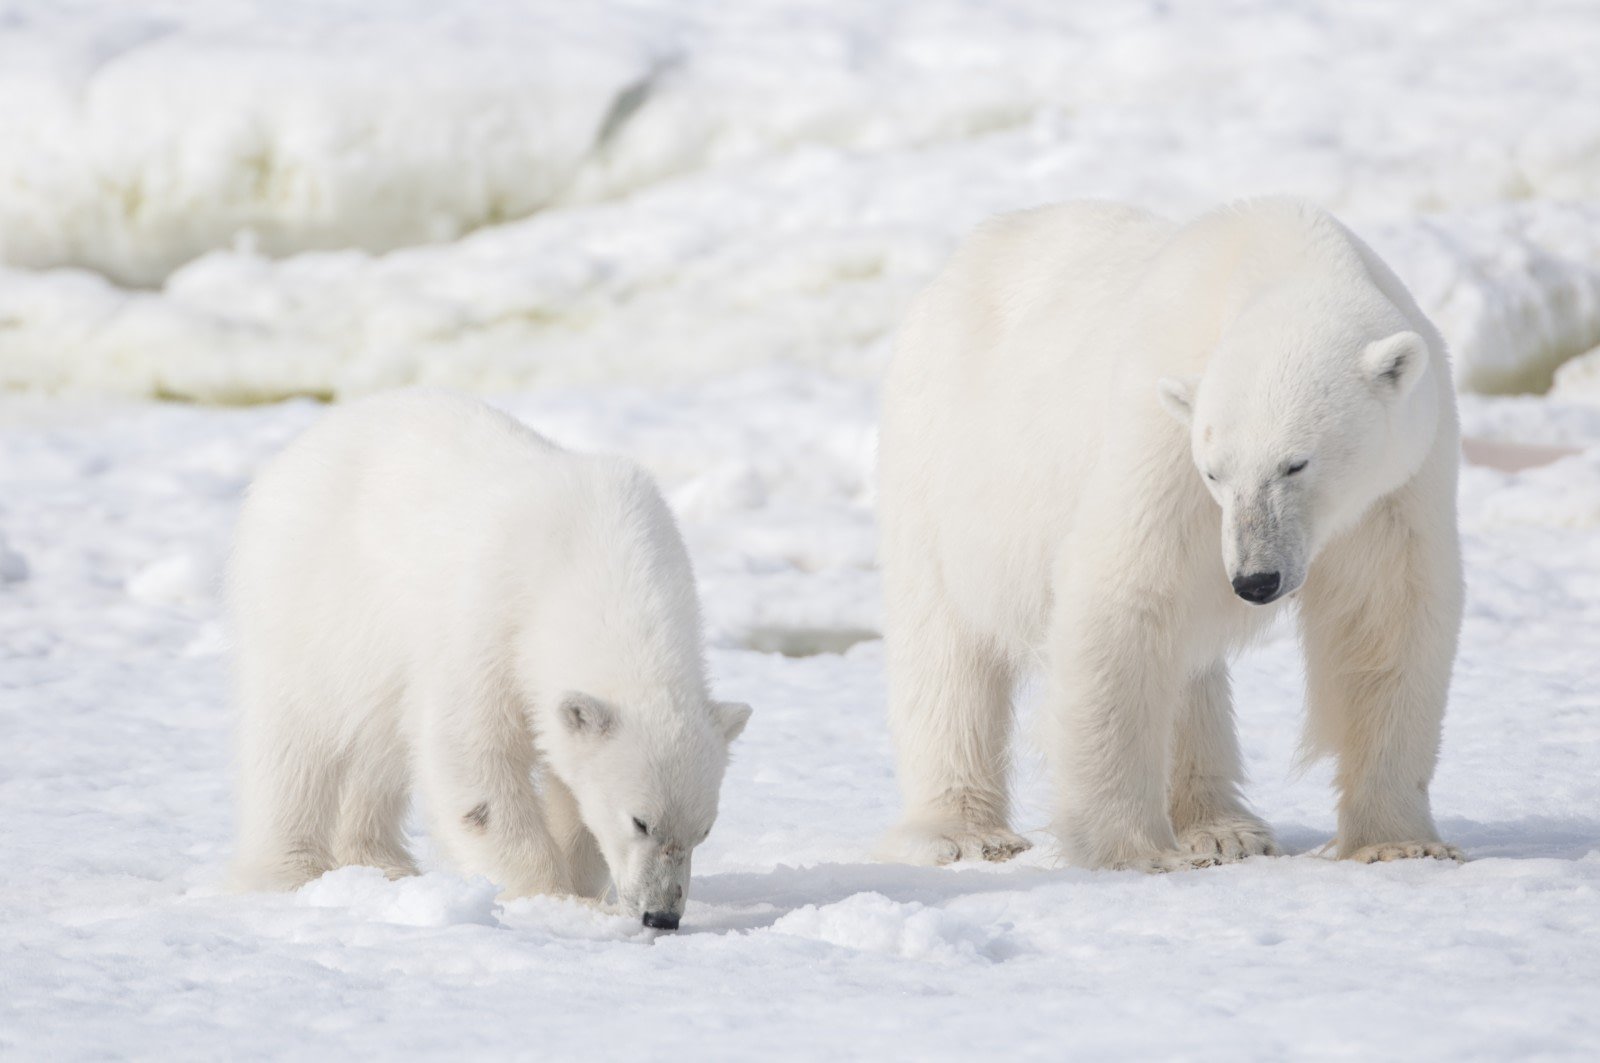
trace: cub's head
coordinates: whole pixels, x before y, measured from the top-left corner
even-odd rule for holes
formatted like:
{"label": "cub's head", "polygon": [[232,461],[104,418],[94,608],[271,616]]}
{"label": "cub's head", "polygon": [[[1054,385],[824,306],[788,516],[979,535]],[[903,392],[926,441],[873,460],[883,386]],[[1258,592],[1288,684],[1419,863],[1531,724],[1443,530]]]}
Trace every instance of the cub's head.
{"label": "cub's head", "polygon": [[1222,562],[1235,593],[1247,602],[1264,605],[1299,590],[1318,551],[1333,537],[1353,524],[1378,500],[1414,477],[1431,447],[1439,418],[1439,396],[1434,382],[1422,383],[1433,370],[1427,341],[1393,314],[1382,329],[1351,329],[1336,335],[1294,336],[1274,327],[1235,327],[1218,347],[1203,377],[1165,378],[1159,382],[1159,397],[1167,410],[1189,428],[1192,460],[1222,515]]}
{"label": "cub's head", "polygon": [[583,693],[568,693],[558,708],[557,732],[547,740],[551,769],[575,795],[583,822],[594,837],[606,861],[621,906],[651,928],[676,929],[687,901],[692,852],[709,834],[717,815],[719,793],[728,758],[728,746],[743,731],[752,710],[745,704],[710,701],[686,711],[651,711],[654,706],[617,706]]}

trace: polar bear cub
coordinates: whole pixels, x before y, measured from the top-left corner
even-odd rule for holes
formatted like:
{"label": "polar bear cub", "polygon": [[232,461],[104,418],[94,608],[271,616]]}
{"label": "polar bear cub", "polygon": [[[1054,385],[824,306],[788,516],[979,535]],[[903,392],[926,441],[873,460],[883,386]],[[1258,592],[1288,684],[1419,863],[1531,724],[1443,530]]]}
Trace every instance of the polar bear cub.
{"label": "polar bear cub", "polygon": [[400,831],[413,786],[421,792],[435,842],[463,872],[486,874],[512,896],[547,893],[602,897],[610,880],[622,906],[651,926],[676,927],[687,899],[692,852],[713,827],[729,744],[747,724],[749,707],[710,699],[703,664],[699,610],[689,559],[668,508],[646,473],[621,459],[570,454],[480,401],[427,392],[398,392],[334,409],[277,458],[254,483],[242,513],[229,575],[243,716],[240,736],[236,884],[246,889],[290,889],[342,864],[374,865],[393,877],[416,873]]}
{"label": "polar bear cub", "polygon": [[1244,803],[1226,660],[1294,598],[1308,667],[1308,751],[1337,756],[1338,855],[1359,860],[1461,856],[1439,840],[1428,801],[1463,603],[1455,502],[1459,442],[1451,377],[1442,340],[1394,274],[1355,236],[1323,211],[1297,200],[1268,199],[1222,207],[1183,227],[1121,204],[1073,203],[1001,217],[974,234],[913,306],[900,330],[884,391],[879,483],[891,712],[905,816],[887,843],[888,855],[917,862],[1008,858],[1030,844],[1010,827],[1006,773],[1013,679],[1026,664],[1042,664],[1048,683],[1043,735],[1056,783],[1054,829],[1069,859],[1087,867],[1179,868],[1277,852],[1270,830]]}

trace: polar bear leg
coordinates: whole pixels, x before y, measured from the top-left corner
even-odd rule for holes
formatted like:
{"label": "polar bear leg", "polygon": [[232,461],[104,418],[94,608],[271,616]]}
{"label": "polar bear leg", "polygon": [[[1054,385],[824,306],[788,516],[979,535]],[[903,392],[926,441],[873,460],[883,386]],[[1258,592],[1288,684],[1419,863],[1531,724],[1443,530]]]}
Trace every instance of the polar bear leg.
{"label": "polar bear leg", "polygon": [[1324,551],[1303,591],[1302,622],[1308,677],[1308,750],[1337,756],[1336,786],[1340,792],[1338,856],[1366,861],[1414,857],[1461,858],[1460,851],[1439,841],[1427,793],[1435,765],[1461,613],[1460,559],[1453,535],[1428,536],[1429,521],[1418,519],[1416,498],[1403,495],[1380,504],[1359,526]]}
{"label": "polar bear leg", "polygon": [[354,753],[346,771],[338,834],[334,849],[338,864],[376,867],[392,879],[418,874],[404,837],[403,823],[410,804],[409,759],[402,740],[388,716],[380,734],[371,736]]}
{"label": "polar bear leg", "polygon": [[246,690],[244,722],[238,772],[238,846],[232,874],[233,886],[240,890],[293,890],[337,866],[331,843],[338,816],[341,775],[339,759],[332,738],[300,726],[298,721],[320,716],[292,704],[255,702],[256,694]]}
{"label": "polar bear leg", "polygon": [[542,802],[533,782],[534,746],[525,714],[501,684],[488,680],[471,684],[441,685],[422,695],[416,764],[418,781],[424,794],[434,838],[454,857],[455,864],[467,874],[484,874],[502,887],[502,898],[569,892],[568,878],[557,847],[546,826]]}
{"label": "polar bear leg", "polygon": [[908,593],[890,594],[888,634],[890,723],[896,751],[898,779],[903,800],[902,821],[884,838],[879,854],[886,859],[918,864],[942,864],[969,859],[1004,861],[1032,846],[1009,828],[1008,786],[1012,672],[1003,657],[985,641],[971,634],[938,595],[922,587],[900,588]]}
{"label": "polar bear leg", "polygon": [[1180,850],[1229,862],[1256,855],[1282,854],[1267,825],[1249,811],[1238,790],[1243,776],[1226,665],[1220,662],[1190,678],[1178,706],[1169,797],[1169,813]]}
{"label": "polar bear leg", "polygon": [[569,787],[547,772],[543,784],[546,821],[551,836],[564,855],[570,887],[575,895],[596,899],[603,899],[609,887],[610,879],[609,869],[594,837],[582,820],[576,799]]}
{"label": "polar bear leg", "polygon": [[1161,871],[1219,863],[1219,857],[1191,854],[1179,849],[1168,810],[1168,787],[1181,669],[1172,659],[1170,631],[1173,619],[1163,614],[1160,596],[1128,586],[1108,593],[1084,586],[1069,575],[1059,582],[1050,633],[1052,695],[1048,708],[1046,745],[1057,781],[1055,829],[1066,857],[1077,866]]}

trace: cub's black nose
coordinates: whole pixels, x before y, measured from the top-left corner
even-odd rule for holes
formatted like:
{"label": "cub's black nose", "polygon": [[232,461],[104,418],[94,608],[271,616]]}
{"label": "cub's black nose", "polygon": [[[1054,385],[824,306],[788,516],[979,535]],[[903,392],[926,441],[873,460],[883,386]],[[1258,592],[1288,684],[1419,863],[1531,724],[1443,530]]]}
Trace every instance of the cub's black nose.
{"label": "cub's black nose", "polygon": [[645,912],[642,919],[644,927],[667,930],[677,930],[680,923],[680,916],[674,913],[666,912]]}
{"label": "cub's black nose", "polygon": [[1264,604],[1271,601],[1277,596],[1281,583],[1280,574],[1276,572],[1263,572],[1235,577],[1232,581],[1232,587],[1237,595],[1247,601],[1257,604]]}

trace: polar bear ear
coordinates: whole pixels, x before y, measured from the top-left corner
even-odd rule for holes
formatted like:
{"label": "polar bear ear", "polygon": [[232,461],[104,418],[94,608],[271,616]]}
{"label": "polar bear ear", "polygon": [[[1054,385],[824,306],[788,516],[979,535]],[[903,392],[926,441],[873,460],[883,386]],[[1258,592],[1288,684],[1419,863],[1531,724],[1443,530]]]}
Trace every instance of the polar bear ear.
{"label": "polar bear ear", "polygon": [[570,734],[587,737],[608,737],[616,725],[616,715],[610,707],[589,695],[573,692],[562,697],[558,712],[562,724]]}
{"label": "polar bear ear", "polygon": [[1404,397],[1420,378],[1428,362],[1428,347],[1422,337],[1413,331],[1404,331],[1370,343],[1362,353],[1362,367],[1367,379],[1381,390],[1396,397]]}
{"label": "polar bear ear", "polygon": [[1198,384],[1198,377],[1191,376],[1165,377],[1157,382],[1158,396],[1164,408],[1180,423],[1187,427],[1192,423],[1194,397]]}
{"label": "polar bear ear", "polygon": [[714,721],[726,742],[731,743],[742,734],[752,713],[752,709],[748,704],[736,702],[719,702],[712,703]]}

